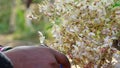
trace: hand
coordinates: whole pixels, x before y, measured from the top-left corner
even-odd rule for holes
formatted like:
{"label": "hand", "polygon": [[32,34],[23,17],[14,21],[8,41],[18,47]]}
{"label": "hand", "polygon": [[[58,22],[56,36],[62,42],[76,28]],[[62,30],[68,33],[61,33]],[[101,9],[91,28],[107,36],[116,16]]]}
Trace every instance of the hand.
{"label": "hand", "polygon": [[58,52],[54,50],[47,47],[33,46],[18,46],[20,47],[16,47],[12,49],[5,52],[4,52],[7,57],[10,58],[11,62],[12,61],[14,68],[60,68],[60,64],[61,64],[63,68],[71,68],[70,64],[66,56],[61,53]]}

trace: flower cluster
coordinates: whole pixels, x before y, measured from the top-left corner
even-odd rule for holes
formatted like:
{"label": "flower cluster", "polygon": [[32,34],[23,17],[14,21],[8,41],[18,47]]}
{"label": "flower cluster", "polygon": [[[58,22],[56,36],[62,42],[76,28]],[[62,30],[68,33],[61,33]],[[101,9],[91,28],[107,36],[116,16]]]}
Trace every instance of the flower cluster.
{"label": "flower cluster", "polygon": [[[83,68],[98,68],[103,67],[103,68],[107,67],[112,64],[113,64],[112,59],[113,59],[113,55],[116,55],[116,51],[112,46],[113,39],[114,39],[118,38],[116,36],[120,29],[120,7],[115,7],[111,6],[114,5],[115,1],[113,0],[55,0],[54,4],[53,2],[45,1],[41,4],[39,4],[39,11],[48,17],[51,23],[53,24],[52,31],[54,39],[55,39],[51,46],[52,47],[56,49],[61,51],[66,54],[71,58],[73,63],[78,65]],[[59,21],[59,25],[56,24],[56,22],[58,23]]]}

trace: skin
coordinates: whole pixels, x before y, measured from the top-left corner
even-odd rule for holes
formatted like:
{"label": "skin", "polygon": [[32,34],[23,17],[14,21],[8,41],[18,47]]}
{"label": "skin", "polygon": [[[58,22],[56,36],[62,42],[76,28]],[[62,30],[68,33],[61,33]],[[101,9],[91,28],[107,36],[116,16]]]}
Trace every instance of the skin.
{"label": "skin", "polygon": [[5,55],[12,61],[14,68],[60,68],[60,64],[62,64],[63,68],[71,68],[71,66],[66,56],[65,55],[54,50],[46,47],[30,46],[18,46],[20,47],[16,47],[10,50],[4,52]]}

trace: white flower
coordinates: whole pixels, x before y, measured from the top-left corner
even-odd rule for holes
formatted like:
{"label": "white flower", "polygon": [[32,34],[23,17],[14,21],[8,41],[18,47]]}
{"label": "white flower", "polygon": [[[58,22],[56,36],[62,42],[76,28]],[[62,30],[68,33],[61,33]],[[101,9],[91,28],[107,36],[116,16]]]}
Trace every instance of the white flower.
{"label": "white flower", "polygon": [[118,54],[113,54],[113,56],[117,61],[120,60],[120,55]]}
{"label": "white flower", "polygon": [[89,6],[90,11],[91,10],[95,10],[96,9],[92,6]]}
{"label": "white flower", "polygon": [[114,66],[114,68],[119,68],[120,67],[120,63],[116,63]]}
{"label": "white flower", "polygon": [[104,46],[112,46],[112,40],[108,35],[104,40]]}
{"label": "white flower", "polygon": [[120,15],[120,10],[119,10],[115,12],[117,15]]}
{"label": "white flower", "polygon": [[76,21],[77,16],[75,15],[71,15],[70,17],[71,19],[75,19]]}
{"label": "white flower", "polygon": [[114,0],[100,0],[105,3],[105,6],[108,6],[114,3]]}
{"label": "white flower", "polygon": [[109,22],[111,20],[108,18],[106,18],[106,22]]}
{"label": "white flower", "polygon": [[37,17],[34,17],[36,16],[29,14],[31,15],[27,15],[27,18],[31,19],[29,20],[37,19]]}
{"label": "white flower", "polygon": [[77,27],[76,26],[72,27],[73,26],[67,26],[66,29],[68,32],[74,32],[79,31]]}
{"label": "white flower", "polygon": [[75,45],[71,45],[74,47],[75,51],[79,51],[78,47]]}
{"label": "white flower", "polygon": [[110,37],[108,35],[105,39],[104,37],[104,43],[109,43]]}
{"label": "white flower", "polygon": [[91,32],[90,33],[89,31],[88,36],[95,36],[95,33]]}
{"label": "white flower", "polygon": [[117,39],[117,37],[116,36],[112,36],[111,39]]}
{"label": "white flower", "polygon": [[75,0],[62,0],[66,3],[70,3],[74,1]]}
{"label": "white flower", "polygon": [[94,21],[96,23],[101,23],[100,20],[101,19],[95,18]]}
{"label": "white flower", "polygon": [[107,47],[110,45],[107,43],[102,46]]}
{"label": "white flower", "polygon": [[82,6],[80,9],[81,12],[82,10],[86,9],[87,6]]}
{"label": "white flower", "polygon": [[[115,2],[112,0],[92,0],[94,1],[88,0],[58,0],[58,2],[55,2],[53,8],[53,12],[49,11],[51,8],[46,9],[46,7],[45,6],[45,10],[42,5],[42,10],[44,14],[47,13],[51,13],[54,15],[49,16],[50,14],[46,15],[53,21],[53,25],[57,23],[53,20],[59,19],[61,19],[60,27],[59,25],[54,25],[53,27],[53,31],[54,41],[57,41],[56,44],[54,42],[52,46],[59,50],[64,52],[65,53],[70,53],[73,59],[72,60],[76,63],[80,64],[81,68],[84,68],[83,65],[89,62],[94,62],[101,61],[101,56],[103,56],[103,51],[107,49],[105,48],[108,47],[112,48],[111,46],[113,43],[113,41],[112,41],[118,32],[119,28],[118,30],[119,24],[118,26],[119,19],[118,17],[120,16],[119,14],[120,12],[110,8],[110,10],[107,6],[112,4]],[[112,56],[109,56],[109,58],[106,57],[106,54],[108,57],[109,53],[107,53],[109,52],[105,53],[105,58],[106,60],[110,58],[112,58]],[[94,68],[98,68],[97,67],[99,64],[99,62],[97,63],[95,63]],[[107,60],[109,61],[101,65],[103,66],[109,63],[111,61]],[[119,54],[117,57],[118,60],[120,58]],[[81,65],[81,61],[76,61],[79,60],[79,59],[83,61]],[[47,6],[48,8],[49,6],[49,5]],[[114,21],[115,19],[115,23]]]}
{"label": "white flower", "polygon": [[76,41],[76,45],[80,46],[84,46],[84,42]]}
{"label": "white flower", "polygon": [[60,39],[60,29],[58,25],[54,24],[53,29],[52,27],[53,30],[52,31],[53,37],[57,38],[55,39]]}
{"label": "white flower", "polygon": [[55,2],[61,2],[61,0],[55,0]]}
{"label": "white flower", "polygon": [[91,48],[90,47],[86,47],[85,50],[87,51],[91,51]]}
{"label": "white flower", "polygon": [[74,29],[76,32],[79,31],[78,27],[76,26],[74,26]]}
{"label": "white flower", "polygon": [[88,13],[84,13],[80,15],[82,16],[80,17],[83,17]]}
{"label": "white flower", "polygon": [[44,44],[45,36],[43,36],[42,32],[38,31],[39,35],[39,39],[41,44]]}
{"label": "white flower", "polygon": [[60,11],[61,10],[61,6],[57,5],[55,6],[57,11],[58,9]]}
{"label": "white flower", "polygon": [[104,29],[102,30],[102,34],[108,34],[110,32],[109,28]]}
{"label": "white flower", "polygon": [[72,28],[70,28],[69,30],[70,32],[74,32],[76,31]]}
{"label": "white flower", "polygon": [[95,63],[94,68],[98,68],[98,65],[96,64]]}

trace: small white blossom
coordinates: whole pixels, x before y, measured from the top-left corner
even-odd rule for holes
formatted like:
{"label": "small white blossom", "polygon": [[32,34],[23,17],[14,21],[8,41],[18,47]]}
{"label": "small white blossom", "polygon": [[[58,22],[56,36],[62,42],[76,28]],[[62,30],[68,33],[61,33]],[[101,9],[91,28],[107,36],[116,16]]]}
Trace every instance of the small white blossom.
{"label": "small white blossom", "polygon": [[38,31],[39,35],[39,39],[41,44],[44,44],[45,37],[43,36],[42,32]]}
{"label": "small white blossom", "polygon": [[104,43],[109,43],[110,37],[108,36],[104,39]]}
{"label": "small white blossom", "polygon": [[91,32],[90,33],[89,31],[88,36],[95,36],[95,33]]}
{"label": "small white blossom", "polygon": [[[52,9],[49,4],[50,3],[46,3],[41,6],[40,7],[42,13],[49,17],[50,21],[50,22],[54,22],[51,24],[54,24],[52,30],[53,30],[52,33],[54,38],[55,44],[53,41],[52,45],[53,43],[52,47],[63,52],[64,53],[69,55],[74,62],[75,63],[80,64],[78,65],[82,68],[84,68],[84,66],[90,62],[94,64],[93,65],[91,68],[99,68],[97,67],[101,64],[100,68],[104,66],[107,66],[108,63],[112,61],[113,60],[110,60],[113,56],[110,50],[112,50],[114,51],[112,47],[111,46],[113,43],[113,39],[115,39],[117,32],[118,34],[119,26],[119,17],[120,17],[119,13],[119,9],[108,8],[111,7],[114,3],[115,5],[114,0],[59,0],[54,2]],[[56,20],[57,20],[60,19],[60,25],[56,25]],[[99,63],[99,61],[102,62],[104,62],[104,64]],[[106,60],[104,60],[100,59],[102,58]],[[118,54],[118,58],[120,57]],[[45,6],[45,10],[44,8]],[[110,55],[112,56],[109,56]]]}
{"label": "small white blossom", "polygon": [[89,6],[90,11],[91,10],[95,10],[96,9],[92,6]]}

